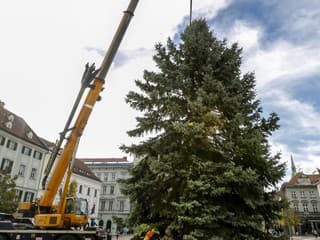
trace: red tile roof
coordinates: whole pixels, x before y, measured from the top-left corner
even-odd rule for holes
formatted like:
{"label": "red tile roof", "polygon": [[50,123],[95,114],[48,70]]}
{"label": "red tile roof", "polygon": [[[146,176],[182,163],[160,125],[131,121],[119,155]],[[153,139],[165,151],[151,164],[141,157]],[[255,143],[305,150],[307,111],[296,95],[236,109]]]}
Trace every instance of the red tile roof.
{"label": "red tile roof", "polygon": [[[0,129],[20,139],[24,140],[28,142],[36,145],[47,150],[48,150],[47,146],[45,145],[37,135],[26,122],[25,120],[14,113],[8,110],[4,107],[4,103],[0,101]],[[11,127],[7,126],[11,125]],[[30,136],[32,137],[28,137],[28,135]]]}
{"label": "red tile roof", "polygon": [[305,174],[302,172],[300,172],[296,174],[287,182],[284,182],[281,187],[282,191],[285,187],[297,185],[304,185],[304,184],[299,183],[298,179],[303,178],[308,178],[310,180],[310,184],[313,185],[317,183],[320,179],[320,175],[318,174]]}
{"label": "red tile roof", "polygon": [[90,178],[97,181],[101,182],[101,180],[96,176],[94,174],[89,167],[84,164],[81,160],[77,159],[75,159],[72,171],[73,173],[78,174],[82,176]]}

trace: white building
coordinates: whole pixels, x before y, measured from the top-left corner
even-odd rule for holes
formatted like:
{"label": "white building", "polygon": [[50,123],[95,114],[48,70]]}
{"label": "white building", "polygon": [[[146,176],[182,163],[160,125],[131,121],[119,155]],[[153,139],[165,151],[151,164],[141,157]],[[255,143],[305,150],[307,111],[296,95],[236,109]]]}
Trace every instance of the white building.
{"label": "white building", "polygon": [[[54,147],[53,143],[37,136],[37,135],[22,118],[4,108],[4,103],[0,101],[0,172],[10,173],[12,177],[17,176],[16,185],[18,201],[31,201],[43,194],[42,185],[41,183],[44,177],[44,170],[50,157],[51,151]],[[77,197],[88,199],[89,207],[89,219],[96,220],[98,215],[98,208],[101,184],[100,179],[96,177],[86,165],[80,161],[75,160],[71,180],[76,180],[78,186]],[[55,203],[57,203],[60,197],[58,191]],[[60,184],[62,189],[63,183]],[[54,171],[55,164],[52,169]]]}
{"label": "white building", "polygon": [[101,180],[93,174],[93,172],[81,161],[77,159],[75,159],[72,176],[71,177],[71,183],[74,179],[77,183],[77,187],[78,189],[76,197],[77,196],[78,197],[87,199],[89,208],[89,216],[90,222],[88,222],[92,225],[94,223],[98,224],[98,211],[99,201],[101,186]]}
{"label": "white building", "polygon": [[119,179],[125,179],[129,177],[129,169],[133,168],[133,163],[128,161],[125,156],[124,158],[84,158],[79,160],[84,162],[102,182],[100,197],[99,211],[98,216],[99,221],[99,225],[103,225],[106,229],[110,229],[113,233],[117,230],[117,226],[114,220],[114,217],[125,219],[129,215],[130,209],[130,202],[128,198],[121,193],[120,187],[117,181]]}
{"label": "white building", "polygon": [[44,159],[48,153],[48,149],[46,146],[37,135],[22,118],[11,112],[4,107],[4,103],[0,101],[0,171],[10,173],[12,177],[17,175],[16,185],[18,201],[32,201],[37,194],[40,180],[40,176],[42,171]]}
{"label": "white building", "polygon": [[312,233],[314,229],[320,232],[320,197],[319,193],[320,175],[318,174],[305,174],[302,172],[300,172],[293,175],[293,177],[289,181],[282,184],[281,189],[282,196],[286,198],[291,206],[289,206],[295,213],[295,215],[299,217],[301,221],[300,223],[293,232],[306,233]]}

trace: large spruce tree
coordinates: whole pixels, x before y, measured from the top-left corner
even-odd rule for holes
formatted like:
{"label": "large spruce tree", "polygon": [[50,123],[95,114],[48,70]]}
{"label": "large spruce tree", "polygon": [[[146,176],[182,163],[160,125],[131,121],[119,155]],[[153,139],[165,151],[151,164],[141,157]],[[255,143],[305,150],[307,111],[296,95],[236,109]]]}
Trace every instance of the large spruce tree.
{"label": "large spruce tree", "polygon": [[195,20],[181,35],[181,42],[176,44],[170,38],[165,46],[157,43],[154,59],[159,71],[144,71],[143,80],[137,80],[136,84],[142,91],[127,94],[127,101],[131,107],[142,112],[141,117],[137,117],[137,127],[127,133],[132,137],[153,136],[140,143],[121,147],[126,151],[137,156],[141,160],[131,171],[132,177],[123,182],[124,192],[129,195],[134,204],[130,218],[131,224],[155,224],[160,227],[169,227],[176,232],[179,239],[268,239],[263,226],[270,224],[277,216],[282,204],[275,199],[275,186],[284,174],[285,166],[279,163],[279,155],[272,156],[267,138],[278,128],[278,116],[272,112],[267,118],[263,117],[260,102],[256,98],[254,73],[247,73],[242,75],[240,71],[241,59],[241,49],[235,44],[229,47],[226,42],[216,39],[210,30],[205,20]]}

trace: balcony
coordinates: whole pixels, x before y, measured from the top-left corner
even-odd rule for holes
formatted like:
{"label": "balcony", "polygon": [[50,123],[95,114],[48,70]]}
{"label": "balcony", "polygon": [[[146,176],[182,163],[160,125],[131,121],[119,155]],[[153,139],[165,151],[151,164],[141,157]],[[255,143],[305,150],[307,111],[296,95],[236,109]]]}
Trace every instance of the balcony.
{"label": "balcony", "polygon": [[297,211],[295,212],[297,216],[311,218],[320,218],[320,212],[305,212]]}

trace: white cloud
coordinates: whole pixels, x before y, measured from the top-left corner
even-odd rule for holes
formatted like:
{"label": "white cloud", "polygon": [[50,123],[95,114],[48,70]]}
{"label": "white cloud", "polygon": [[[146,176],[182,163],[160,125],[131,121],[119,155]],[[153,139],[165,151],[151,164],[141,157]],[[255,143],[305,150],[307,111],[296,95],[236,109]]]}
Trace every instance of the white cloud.
{"label": "white cloud", "polygon": [[292,126],[295,126],[295,130],[299,131],[299,129],[306,134],[314,135],[318,135],[320,132],[320,126],[318,123],[318,119],[320,119],[320,113],[311,105],[300,101],[291,97],[283,90],[274,90],[269,92],[264,96],[268,96],[268,104],[273,105],[275,108],[284,112],[290,117],[285,118],[281,121],[285,121]]}
{"label": "white cloud", "polygon": [[288,181],[291,177],[292,172],[291,171],[291,156],[293,156],[294,162],[296,166],[297,171],[302,171],[305,173],[311,174],[313,172],[318,168],[320,168],[320,164],[319,163],[320,157],[312,151],[309,150],[311,149],[305,149],[302,151],[295,151],[297,150],[291,148],[287,144],[276,141],[272,138],[268,141],[271,145],[271,150],[272,154],[281,153],[281,161],[282,163],[286,163],[286,174],[284,178],[283,177],[283,181]]}
{"label": "white cloud", "polygon": [[[285,180],[289,179],[291,175],[290,168],[290,155],[293,154],[296,163],[304,172],[309,173],[313,172],[319,165],[319,151],[320,142],[309,143],[308,136],[319,136],[320,132],[320,126],[319,124],[320,114],[315,107],[310,104],[294,98],[288,92],[288,86],[292,86],[297,81],[302,81],[312,74],[319,73],[320,65],[320,48],[314,45],[307,43],[296,45],[280,39],[276,41],[266,44],[268,47],[261,45],[261,37],[265,34],[262,27],[249,25],[250,23],[238,20],[234,22],[233,26],[227,30],[218,29],[218,34],[223,37],[227,38],[230,42],[238,42],[240,46],[244,48],[244,52],[242,69],[242,73],[254,71],[256,76],[257,81],[258,97],[262,97],[262,102],[267,101],[268,106],[274,110],[279,112],[281,120],[280,124],[286,123],[286,130],[281,129],[270,140],[272,152],[274,154],[280,151],[282,162],[286,162],[288,167]],[[309,23],[301,23],[298,27],[309,25]],[[292,140],[295,142],[295,146],[290,146]],[[288,139],[293,137],[297,139]]]}
{"label": "white cloud", "polygon": [[234,25],[225,33],[227,40],[231,43],[237,42],[243,49],[246,55],[247,54],[251,51],[256,50],[259,46],[259,39],[261,36],[261,30],[260,28],[256,26],[254,27],[249,25],[246,21],[235,21]]}
{"label": "white cloud", "polygon": [[242,68],[242,73],[254,71],[256,76],[258,89],[260,90],[266,87],[267,85],[276,81],[283,81],[289,78],[299,79],[299,77],[308,75],[319,71],[320,67],[320,49],[312,45],[296,45],[280,39],[274,42],[269,42],[266,47],[261,45],[260,38],[265,34],[260,26],[253,26],[248,22],[241,20],[236,20],[231,28],[227,29],[217,29],[218,36],[222,38],[227,38],[230,44],[234,42],[238,42],[240,47],[242,47],[244,54]]}
{"label": "white cloud", "polygon": [[299,147],[296,149],[300,152],[308,153],[319,154],[320,152],[320,139],[319,141],[315,141],[307,140],[309,141],[303,140],[300,141],[305,144],[304,145],[304,146]]}
{"label": "white cloud", "polygon": [[320,49],[314,48],[307,46],[296,46],[284,41],[278,41],[271,45],[269,48],[265,49],[260,48],[255,52],[246,57],[242,66],[243,72],[251,71],[255,71],[258,87],[259,89],[274,81],[281,81],[281,79],[292,78],[298,79],[300,77],[309,75],[319,70],[320,64],[319,60],[320,56]]}
{"label": "white cloud", "polygon": [[[82,0],[65,1],[61,0],[51,1],[33,0],[27,1],[13,0],[1,5],[0,12],[0,27],[1,31],[0,48],[0,77],[0,100],[5,101],[8,109],[23,117],[39,135],[53,141],[57,138],[66,120],[79,87],[85,62],[95,62],[99,66],[102,58],[96,51],[87,51],[88,47],[103,49],[107,48],[121,19],[123,10],[127,7],[129,0],[119,0],[115,1],[95,0],[90,1]],[[125,132],[134,126],[134,118],[136,114],[124,103],[124,97],[129,90],[134,89],[134,78],[141,78],[143,69],[153,69],[152,52],[153,47],[156,42],[163,42],[175,33],[176,27],[189,13],[189,1],[181,0],[172,1],[168,0],[157,1],[151,0],[139,1],[134,17],[119,50],[128,54],[130,61],[118,68],[111,68],[106,83],[106,90],[101,94],[103,100],[97,104],[93,112],[79,148],[79,156],[123,156],[117,147],[122,143],[128,143],[133,140],[128,138]],[[209,8],[208,15],[214,14],[229,1],[194,0],[194,11]],[[136,49],[148,49],[142,54],[135,53]]]}
{"label": "white cloud", "polygon": [[193,9],[195,12],[195,14],[194,14],[196,18],[202,17],[209,18],[213,18],[217,13],[231,4],[232,0],[217,0],[213,1],[207,0],[200,0],[196,1],[193,1]]}
{"label": "white cloud", "polygon": [[271,147],[271,153],[274,155],[281,153],[281,163],[285,163],[287,168],[286,169],[286,175],[283,180],[283,181],[287,181],[288,180],[291,173],[290,159],[292,152],[288,145],[279,142],[274,140],[275,139],[270,138],[269,141],[269,143]]}

